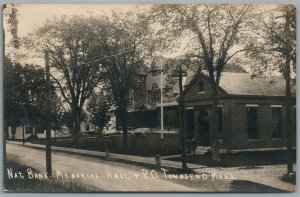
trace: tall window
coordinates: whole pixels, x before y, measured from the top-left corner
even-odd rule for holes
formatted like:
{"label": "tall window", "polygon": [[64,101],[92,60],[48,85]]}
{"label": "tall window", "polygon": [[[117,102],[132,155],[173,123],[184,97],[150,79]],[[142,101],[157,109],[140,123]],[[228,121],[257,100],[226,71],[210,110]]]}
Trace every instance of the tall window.
{"label": "tall window", "polygon": [[275,138],[282,138],[282,129],[281,112],[281,108],[279,107],[272,107],[272,137]]}
{"label": "tall window", "polygon": [[257,107],[247,107],[247,127],[248,139],[256,139],[258,138],[257,123]]}
{"label": "tall window", "polygon": [[204,82],[201,78],[198,83],[198,92],[204,92]]}
{"label": "tall window", "polygon": [[149,90],[148,93],[148,101],[152,103],[156,103],[160,102],[160,90],[157,84],[155,82],[152,87],[152,90]]}

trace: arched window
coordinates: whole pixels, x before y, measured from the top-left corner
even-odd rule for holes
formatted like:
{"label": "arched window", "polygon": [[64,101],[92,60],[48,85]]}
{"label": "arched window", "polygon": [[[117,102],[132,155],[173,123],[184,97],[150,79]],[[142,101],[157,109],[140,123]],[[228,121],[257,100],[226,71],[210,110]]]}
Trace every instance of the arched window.
{"label": "arched window", "polygon": [[200,79],[198,83],[198,92],[200,93],[204,92],[204,80],[202,79]]}
{"label": "arched window", "polygon": [[152,87],[152,90],[160,89],[159,88],[158,86],[157,83],[154,83]]}
{"label": "arched window", "polygon": [[158,83],[154,83],[152,86],[152,89],[148,91],[148,101],[151,103],[155,103],[160,102],[160,90],[158,85],[156,84]]}

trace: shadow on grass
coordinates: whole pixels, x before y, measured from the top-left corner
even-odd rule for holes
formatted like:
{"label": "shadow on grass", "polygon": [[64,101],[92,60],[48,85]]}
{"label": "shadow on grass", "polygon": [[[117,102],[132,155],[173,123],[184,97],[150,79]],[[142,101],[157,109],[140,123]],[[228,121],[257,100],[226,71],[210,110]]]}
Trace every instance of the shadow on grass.
{"label": "shadow on grass", "polygon": [[[150,133],[144,136],[140,136],[132,134],[128,134],[127,138],[128,142],[128,151],[126,154],[132,155],[145,156],[149,157],[161,153],[161,155],[172,155],[180,153],[180,147],[179,149],[180,139],[180,135],[176,134],[165,134],[165,149],[162,154],[161,147],[162,147],[161,142],[161,137],[159,133]],[[69,139],[63,140],[52,141],[52,145],[60,147],[73,148],[77,148],[87,150],[104,152],[108,149],[112,153],[124,154],[123,139],[123,134],[117,134],[112,136],[104,136],[100,137],[92,136],[88,136],[84,138],[80,138],[78,145],[75,145],[74,141]],[[45,144],[45,141],[41,141],[31,141],[34,143],[41,144]]]}
{"label": "shadow on grass", "polygon": [[254,193],[265,193],[290,192],[288,191],[279,189],[271,187],[271,186],[264,185],[259,183],[252,182],[252,181],[239,180],[235,180],[231,182],[230,191],[233,192],[237,192]]}
{"label": "shadow on grass", "polygon": [[[54,192],[58,193],[65,192],[92,192],[96,191],[95,188],[88,186],[83,186],[77,183],[71,181],[65,182],[59,182],[54,179],[53,180],[44,178],[45,179],[36,179],[34,178],[30,179],[27,174],[27,170],[29,167],[19,164],[13,161],[6,161],[4,164],[4,184],[3,184],[5,192],[11,192],[15,193],[22,192],[22,193],[27,192]],[[18,174],[15,178],[9,178],[8,175],[7,169],[11,169]],[[38,173],[38,171],[32,168],[30,168],[33,172]],[[24,178],[20,178],[20,172]]]}

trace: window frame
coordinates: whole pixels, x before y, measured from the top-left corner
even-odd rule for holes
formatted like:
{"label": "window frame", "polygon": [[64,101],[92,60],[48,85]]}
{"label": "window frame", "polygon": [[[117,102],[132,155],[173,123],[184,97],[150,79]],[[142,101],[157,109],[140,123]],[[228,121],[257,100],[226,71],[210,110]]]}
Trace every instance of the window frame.
{"label": "window frame", "polygon": [[151,103],[159,103],[160,101],[161,94],[159,86],[158,87],[157,83],[155,83],[152,85],[152,89],[150,90],[148,90],[148,101]]}
{"label": "window frame", "polygon": [[[248,141],[258,141],[259,137],[258,132],[258,113],[257,108],[258,110],[258,105],[256,104],[247,104],[246,107],[246,127],[247,137]],[[250,120],[249,114],[249,110],[251,109],[255,110],[255,117],[251,118],[253,120]],[[255,133],[253,135],[253,129]],[[252,125],[255,123],[255,126]]]}
{"label": "window frame", "polygon": [[[282,120],[282,106],[280,105],[274,106],[276,105],[271,105],[272,119],[272,139],[283,139],[283,130],[282,125],[283,127]],[[279,119],[278,127],[280,128],[274,128],[274,111],[275,109],[279,110],[279,118],[278,121]],[[279,129],[279,132],[275,132],[276,129]],[[276,135],[275,137],[275,134],[279,134],[278,136]]]}

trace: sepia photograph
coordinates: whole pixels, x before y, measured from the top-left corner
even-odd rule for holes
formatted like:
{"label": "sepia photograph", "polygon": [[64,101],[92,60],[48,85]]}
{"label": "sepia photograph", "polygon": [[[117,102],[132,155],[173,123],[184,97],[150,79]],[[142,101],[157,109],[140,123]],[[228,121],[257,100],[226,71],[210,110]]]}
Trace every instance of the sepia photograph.
{"label": "sepia photograph", "polygon": [[40,192],[59,193],[147,192],[198,193],[290,193],[296,191],[296,4],[200,4],[2,4],[3,26],[2,38],[3,42],[2,76],[3,88],[3,185],[2,192],[9,193]]}

